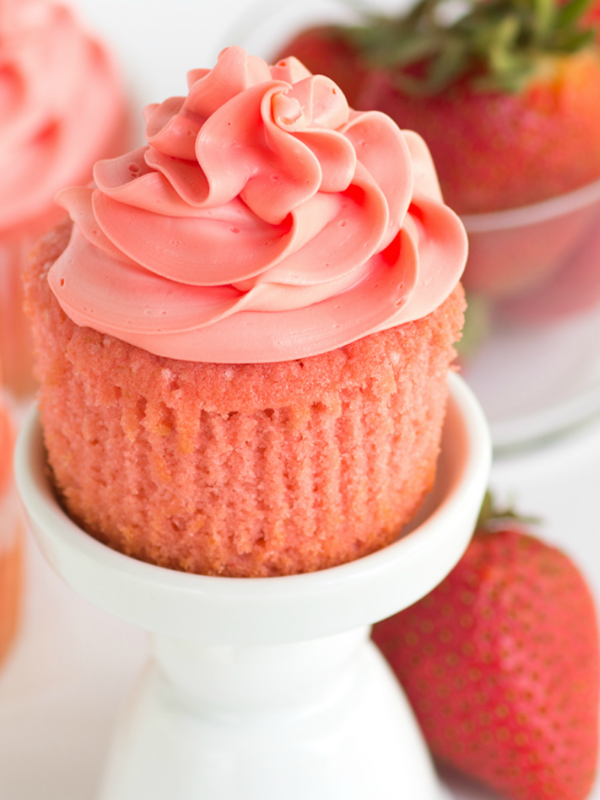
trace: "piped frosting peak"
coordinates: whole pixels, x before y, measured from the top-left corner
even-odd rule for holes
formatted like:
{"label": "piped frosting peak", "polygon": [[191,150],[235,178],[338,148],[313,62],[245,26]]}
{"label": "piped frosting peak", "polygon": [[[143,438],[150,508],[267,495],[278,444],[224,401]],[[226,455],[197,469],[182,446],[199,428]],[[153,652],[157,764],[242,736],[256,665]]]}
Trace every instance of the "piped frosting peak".
{"label": "piped frosting peak", "polygon": [[443,204],[433,165],[426,146],[416,134],[400,130],[390,118],[378,112],[357,112],[350,109],[341,90],[327,77],[310,74],[296,58],[285,59],[273,66],[235,46],[224,50],[213,70],[192,70],[188,76],[189,93],[146,108],[146,146],[124,156],[96,164],[93,187],[65,189],[57,198],[75,222],[69,246],[50,270],[49,282],[64,311],[79,325],[88,326],[158,354],[186,360],[228,363],[260,363],[295,359],[329,351],[374,332],[424,316],[444,301],[458,281],[466,258],[466,235],[457,217]]}

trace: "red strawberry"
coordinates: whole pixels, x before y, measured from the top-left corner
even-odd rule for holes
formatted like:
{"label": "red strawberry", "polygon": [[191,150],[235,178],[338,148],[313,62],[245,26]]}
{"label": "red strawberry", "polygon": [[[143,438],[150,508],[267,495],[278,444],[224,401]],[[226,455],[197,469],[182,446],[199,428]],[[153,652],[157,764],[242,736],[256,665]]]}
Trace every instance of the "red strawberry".
{"label": "red strawberry", "polygon": [[[360,109],[380,109],[402,126],[420,132],[431,150],[446,202],[460,214],[476,214],[515,208],[555,197],[600,179],[600,51],[591,22],[600,20],[600,0],[588,11],[589,0],[466,0],[467,13],[454,20],[447,19],[453,0],[422,0],[408,13],[398,18],[366,17],[362,27],[312,28],[290,41],[283,50],[300,58],[310,70],[331,75],[350,96],[350,104]],[[557,223],[551,219],[550,232],[525,228],[482,234],[483,246],[475,239],[464,278],[466,289],[492,297],[507,297],[525,292],[545,283],[564,262],[560,259],[577,245],[579,217]]]}
{"label": "red strawberry", "polygon": [[446,202],[460,214],[472,214],[519,207],[557,196],[600,178],[600,55],[592,48],[576,55],[553,59],[543,66],[545,71],[514,93],[474,92],[466,81],[458,84],[444,94],[433,97],[414,97],[398,91],[389,75],[379,74],[363,85],[358,101],[359,108],[377,108],[394,118],[402,127],[416,130],[424,137],[432,153]]}
{"label": "red strawberry", "polygon": [[433,753],[440,760],[476,778],[511,800],[585,800],[595,776],[598,746],[598,715],[600,696],[600,652],[594,604],[580,572],[563,553],[526,533],[514,520],[493,533],[479,528],[460,563],[434,591],[410,608],[374,626],[373,636],[405,688]]}
{"label": "red strawberry", "polygon": [[285,46],[285,55],[295,54],[309,69],[331,75],[351,97],[350,104],[362,109],[376,108],[390,115],[401,127],[416,130],[425,138],[434,158],[445,199],[458,213],[469,214],[518,207],[558,195],[600,178],[600,52],[591,29],[582,30],[580,19],[589,0],[571,0],[561,7],[556,0],[541,3],[534,0],[467,0],[468,13],[451,23],[443,19],[449,0],[421,0],[411,12],[399,18],[370,17],[362,27],[314,28],[302,33]]}

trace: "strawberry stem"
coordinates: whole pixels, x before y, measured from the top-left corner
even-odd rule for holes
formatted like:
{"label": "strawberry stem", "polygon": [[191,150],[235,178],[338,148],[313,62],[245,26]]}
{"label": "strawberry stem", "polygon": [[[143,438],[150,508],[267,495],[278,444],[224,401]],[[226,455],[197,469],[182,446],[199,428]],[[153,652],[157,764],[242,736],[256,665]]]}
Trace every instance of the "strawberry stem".
{"label": "strawberry stem", "polygon": [[581,18],[593,0],[571,0],[560,7],[557,0],[464,0],[464,11],[457,16],[450,11],[457,6],[455,0],[421,0],[408,14],[394,18],[375,15],[366,15],[364,25],[342,28],[341,34],[360,54],[372,68],[388,70],[399,90],[410,94],[431,95],[441,92],[451,84],[465,78],[476,91],[519,91],[531,77],[541,59],[548,56],[569,55],[593,44],[597,32],[590,26],[584,26]]}
{"label": "strawberry stem", "polygon": [[515,511],[513,506],[509,505],[502,509],[498,507],[491,491],[488,489],[484,497],[476,526],[476,530],[480,532],[484,531],[493,532],[506,523],[511,521],[517,523],[521,526],[538,525],[542,522],[541,518],[537,517],[521,515]]}

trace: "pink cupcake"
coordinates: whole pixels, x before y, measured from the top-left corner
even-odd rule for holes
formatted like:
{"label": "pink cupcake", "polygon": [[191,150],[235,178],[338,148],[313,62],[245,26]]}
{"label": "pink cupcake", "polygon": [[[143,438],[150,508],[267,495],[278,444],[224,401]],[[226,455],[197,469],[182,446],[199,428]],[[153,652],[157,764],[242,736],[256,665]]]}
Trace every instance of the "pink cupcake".
{"label": "pink cupcake", "polygon": [[354,113],[332,80],[311,74],[292,57],[272,67],[234,46],[223,51],[215,69],[189,72],[189,94],[146,109],[148,146],[120,158],[95,165],[95,188],[66,189],[59,198],[75,224],[55,230],[39,247],[27,279],[28,309],[33,321],[41,383],[40,407],[49,461],[57,492],[71,516],[96,538],[129,555],[167,567],[212,575],[267,576],[318,570],[355,559],[391,543],[416,512],[433,483],[447,396],[446,380],[462,322],[464,300],[458,283],[466,257],[466,238],[459,220],[443,203],[428,150],[417,135],[401,130],[381,112]]}
{"label": "pink cupcake", "polygon": [[29,332],[22,311],[21,270],[35,241],[65,215],[54,203],[55,193],[64,186],[91,181],[92,166],[99,158],[110,157],[122,151],[130,141],[130,132],[121,83],[112,60],[103,47],[82,28],[71,10],[64,6],[44,0],[8,0],[0,6],[0,160],[3,169],[0,187],[0,357],[4,364],[4,380],[17,395],[24,395],[32,390]]}

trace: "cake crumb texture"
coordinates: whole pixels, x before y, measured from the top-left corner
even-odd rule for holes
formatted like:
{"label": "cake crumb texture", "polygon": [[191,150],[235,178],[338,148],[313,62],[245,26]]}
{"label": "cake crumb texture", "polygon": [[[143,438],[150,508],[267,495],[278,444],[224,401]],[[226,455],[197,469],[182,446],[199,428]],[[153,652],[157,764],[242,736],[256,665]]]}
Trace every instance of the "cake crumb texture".
{"label": "cake crumb texture", "polygon": [[272,364],[226,365],[187,362],[159,357],[107,335],[75,325],[63,312],[47,285],[46,272],[67,244],[70,227],[65,225],[49,234],[39,245],[27,273],[27,308],[33,324],[41,391],[39,401],[52,479],[62,503],[73,519],[98,540],[133,557],[170,568],[212,575],[259,577],[315,571],[359,558],[394,541],[432,488],[447,397],[447,374],[462,323],[464,299],[460,286],[433,314],[320,356]]}

